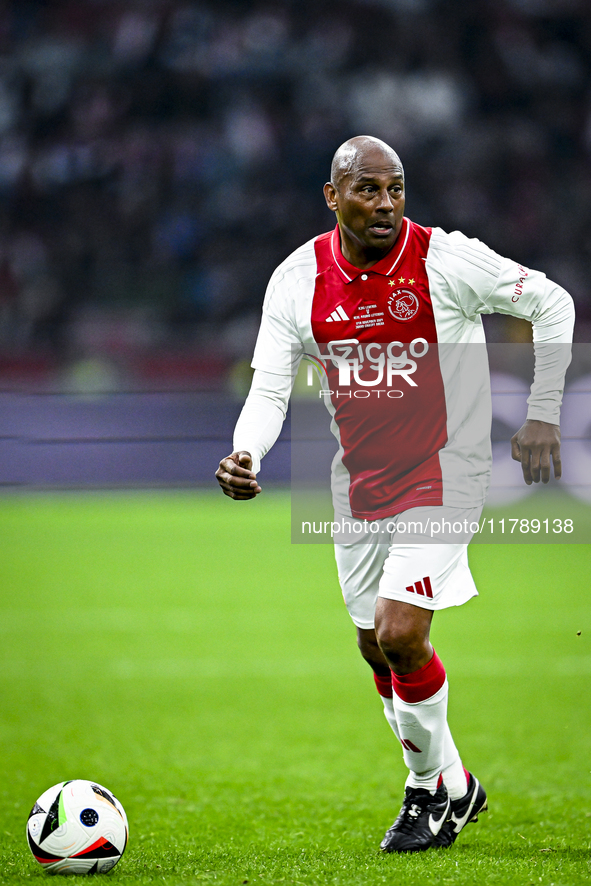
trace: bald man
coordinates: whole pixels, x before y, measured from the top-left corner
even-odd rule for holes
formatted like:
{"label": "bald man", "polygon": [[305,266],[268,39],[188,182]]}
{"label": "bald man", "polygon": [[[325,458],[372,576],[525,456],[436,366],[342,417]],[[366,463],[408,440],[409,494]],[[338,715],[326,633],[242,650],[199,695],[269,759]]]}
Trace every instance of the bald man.
{"label": "bald man", "polygon": [[[521,462],[525,483],[549,482],[552,464],[556,478],[560,476],[560,407],[574,319],[572,298],[544,275],[498,255],[477,240],[418,225],[405,217],[404,169],[393,148],[371,136],[356,136],[338,147],[323,195],[336,216],[336,227],[299,248],[280,265],[270,280],[253,361],[254,381],[235,430],[234,451],[221,461],[216,476],[225,494],[236,500],[254,499],[261,491],[258,478],[261,460],[280,434],[296,369],[304,354],[321,367],[322,394],[340,447],[332,465],[335,555],[342,594],[356,628],[359,650],[372,669],[388,722],[400,744],[409,771],[401,811],[381,843],[384,852],[413,852],[451,846],[464,826],[487,808],[487,795],[476,777],[464,768],[447,723],[448,682],[443,664],[429,640],[433,612],[462,604],[477,594],[467,559],[467,544],[477,528],[491,473],[490,390],[481,314],[496,311],[529,320],[533,326],[536,367],[525,425],[512,438],[512,456]],[[355,523],[370,529],[356,535]]]}

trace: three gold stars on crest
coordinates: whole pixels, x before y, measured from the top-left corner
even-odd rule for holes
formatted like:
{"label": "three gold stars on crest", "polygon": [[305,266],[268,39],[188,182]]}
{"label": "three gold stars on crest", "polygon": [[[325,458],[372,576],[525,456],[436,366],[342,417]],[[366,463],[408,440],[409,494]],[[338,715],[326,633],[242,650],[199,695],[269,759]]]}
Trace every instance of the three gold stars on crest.
{"label": "three gold stars on crest", "polygon": [[[398,283],[403,285],[406,281],[404,277],[400,277],[399,279],[398,277]],[[409,278],[408,281],[408,285],[412,285],[411,286],[415,284],[415,279],[413,278]],[[395,279],[393,280],[389,280],[389,285],[393,287],[397,285]]]}

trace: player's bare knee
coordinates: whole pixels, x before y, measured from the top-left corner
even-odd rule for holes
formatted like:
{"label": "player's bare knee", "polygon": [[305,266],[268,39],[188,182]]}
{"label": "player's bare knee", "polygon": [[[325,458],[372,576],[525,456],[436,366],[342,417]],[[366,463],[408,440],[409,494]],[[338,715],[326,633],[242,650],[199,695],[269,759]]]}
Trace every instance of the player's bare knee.
{"label": "player's bare knee", "polygon": [[375,630],[357,628],[357,644],[363,658],[372,668],[376,673],[385,674],[389,672],[389,666],[379,646],[376,635]]}
{"label": "player's bare knee", "polygon": [[376,629],[376,637],[380,648],[383,654],[390,660],[399,656],[416,643],[416,633],[413,628],[409,626],[386,622],[382,622]]}
{"label": "player's bare knee", "polygon": [[428,638],[422,629],[417,626],[407,622],[400,624],[393,622],[382,622],[376,629],[377,639],[383,655],[389,666],[394,672],[403,673],[409,673],[421,667],[428,659],[431,653],[431,649]]}
{"label": "player's bare knee", "polygon": [[433,613],[428,610],[401,602],[379,597],[376,606],[375,623],[377,640],[381,650],[391,669],[396,673],[410,673],[427,663],[432,654],[432,648],[429,641],[430,626]]}

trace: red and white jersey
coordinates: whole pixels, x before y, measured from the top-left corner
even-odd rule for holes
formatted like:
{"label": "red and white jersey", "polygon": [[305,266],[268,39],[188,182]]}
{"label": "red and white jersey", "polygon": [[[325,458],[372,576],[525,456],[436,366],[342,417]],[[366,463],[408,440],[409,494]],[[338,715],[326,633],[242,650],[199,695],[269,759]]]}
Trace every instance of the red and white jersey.
{"label": "red and white jersey", "polygon": [[[459,233],[425,228],[405,218],[396,244],[384,258],[366,271],[353,266],[342,256],[338,227],[295,250],[274,272],[266,294],[261,325],[252,364],[256,371],[292,378],[303,355],[309,356],[321,370],[325,402],[332,416],[332,429],[340,445],[332,468],[333,496],[338,512],[369,520],[390,516],[413,507],[431,505],[473,507],[485,501],[491,462],[490,428],[491,420],[489,376],[481,314],[499,312],[530,320],[534,325],[534,342],[570,342],[574,312],[569,294],[541,274],[499,256],[483,244]],[[539,364],[527,416],[557,423],[565,366],[558,368]],[[263,455],[269,442],[253,439],[252,432],[242,447]],[[245,428],[248,416],[248,399],[241,419]],[[278,379],[277,390],[287,389]]]}

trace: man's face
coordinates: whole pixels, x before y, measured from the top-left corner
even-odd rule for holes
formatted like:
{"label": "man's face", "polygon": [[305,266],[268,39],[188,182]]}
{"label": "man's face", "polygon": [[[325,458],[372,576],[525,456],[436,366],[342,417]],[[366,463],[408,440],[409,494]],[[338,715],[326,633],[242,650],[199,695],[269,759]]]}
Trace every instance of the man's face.
{"label": "man's face", "polygon": [[356,267],[368,267],[380,260],[393,246],[399,234],[404,214],[405,197],[404,190],[404,175],[401,163],[396,157],[386,153],[379,148],[371,148],[357,158],[351,171],[342,176],[337,186],[331,183],[326,184],[324,190],[327,205],[336,213],[340,230],[343,255]]}

